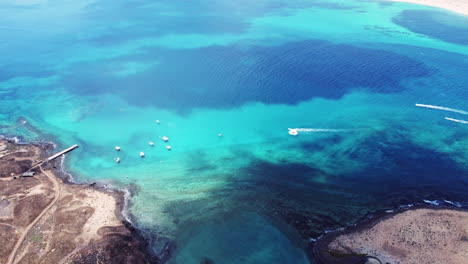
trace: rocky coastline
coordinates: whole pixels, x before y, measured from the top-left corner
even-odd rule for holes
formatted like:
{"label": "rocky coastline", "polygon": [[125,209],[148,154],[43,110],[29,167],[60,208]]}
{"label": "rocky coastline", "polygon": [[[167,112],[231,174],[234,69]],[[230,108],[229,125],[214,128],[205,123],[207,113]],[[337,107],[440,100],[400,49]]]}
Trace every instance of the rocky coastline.
{"label": "rocky coastline", "polygon": [[316,262],[322,264],[396,264],[439,263],[468,263],[468,257],[468,240],[466,236],[468,229],[468,210],[454,206],[430,205],[419,205],[411,207],[400,208],[400,210],[381,212],[366,220],[355,225],[325,234],[317,240],[313,249]]}
{"label": "rocky coastline", "polygon": [[6,242],[0,252],[0,263],[12,264],[17,263],[163,263],[171,256],[172,244],[168,242],[160,247],[159,253],[152,250],[152,236],[135,227],[123,214],[127,200],[125,191],[107,188],[96,183],[86,184],[75,183],[62,168],[63,160],[59,159],[47,163],[31,170],[35,176],[25,177],[21,174],[30,169],[33,164],[56,151],[54,143],[20,143],[17,138],[2,138],[0,142],[0,230],[0,237]]}

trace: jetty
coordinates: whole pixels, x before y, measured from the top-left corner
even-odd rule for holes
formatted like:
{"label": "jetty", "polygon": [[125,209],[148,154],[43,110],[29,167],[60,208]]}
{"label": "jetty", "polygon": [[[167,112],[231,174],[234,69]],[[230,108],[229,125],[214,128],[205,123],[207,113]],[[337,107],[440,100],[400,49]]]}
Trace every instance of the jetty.
{"label": "jetty", "polygon": [[44,163],[51,161],[69,152],[70,152],[79,147],[79,146],[75,144],[75,145],[72,146],[53,155],[33,165],[31,169],[41,165]]}

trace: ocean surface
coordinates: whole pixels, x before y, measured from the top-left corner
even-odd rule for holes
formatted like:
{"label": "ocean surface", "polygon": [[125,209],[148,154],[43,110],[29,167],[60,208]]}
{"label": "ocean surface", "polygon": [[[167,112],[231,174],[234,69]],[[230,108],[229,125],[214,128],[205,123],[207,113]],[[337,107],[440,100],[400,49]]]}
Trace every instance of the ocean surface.
{"label": "ocean surface", "polygon": [[[153,238],[153,247],[157,252],[170,240],[175,246],[170,263],[186,264],[283,263],[313,263],[312,242],[324,232],[354,223],[375,212],[408,204],[446,200],[466,207],[468,200],[468,124],[447,119],[468,121],[468,73],[468,17],[428,7],[382,1],[356,0],[260,0],[256,1],[198,0],[185,1],[139,0],[14,0],[0,2],[0,135],[19,136],[26,141],[54,141],[60,149],[77,143],[81,147],[66,158],[67,169],[78,182],[99,182],[131,190],[134,194],[128,209],[132,222]],[[288,128],[300,129],[297,136],[288,135]]]}

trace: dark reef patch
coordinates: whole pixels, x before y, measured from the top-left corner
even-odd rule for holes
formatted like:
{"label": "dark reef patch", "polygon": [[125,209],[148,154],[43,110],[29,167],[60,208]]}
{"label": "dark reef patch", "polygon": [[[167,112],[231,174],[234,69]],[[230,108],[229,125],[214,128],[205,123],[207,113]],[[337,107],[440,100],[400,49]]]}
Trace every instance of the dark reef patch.
{"label": "dark reef patch", "polygon": [[321,151],[325,149],[331,144],[338,144],[342,142],[344,138],[342,135],[338,134],[334,135],[332,135],[328,137],[323,138],[322,140],[306,142],[300,142],[299,146],[303,151],[310,152],[314,152]]}
{"label": "dark reef patch", "polygon": [[397,16],[393,18],[393,22],[396,24],[406,28],[411,31],[419,34],[423,34],[432,38],[439,39],[447,42],[465,45],[468,45],[468,18],[463,16],[456,16],[450,13],[434,11],[412,10],[404,10]]}
{"label": "dark reef patch", "polygon": [[[316,97],[338,99],[355,88],[361,88],[373,93],[395,93],[406,89],[399,83],[408,78],[426,77],[432,74],[432,70],[422,63],[396,53],[375,49],[362,48],[343,44],[334,44],[324,41],[303,41],[270,47],[253,46],[249,48],[237,46],[214,47],[184,50],[148,49],[147,54],[107,61],[97,64],[80,64],[70,69],[63,81],[64,86],[81,95],[96,95],[96,93],[117,93],[132,104],[139,105],[150,105],[185,112],[197,107],[226,108],[236,107],[251,102],[261,102],[267,104],[286,104],[293,105]],[[158,63],[145,70],[123,77],[115,75],[116,66],[128,61],[139,61],[143,63]]]}
{"label": "dark reef patch", "polygon": [[[252,161],[248,166],[241,168],[228,177],[228,182],[222,188],[212,192],[203,200],[186,202],[168,207],[166,212],[181,217],[183,211],[197,208],[197,214],[203,215],[201,222],[193,221],[196,217],[191,217],[189,222],[181,221],[178,227],[204,225],[209,217],[216,217],[216,212],[234,211],[239,212],[252,210],[268,217],[276,227],[289,237],[294,244],[301,248],[307,248],[307,253],[312,260],[313,240],[321,235],[324,230],[331,230],[361,221],[375,212],[382,211],[406,204],[422,202],[423,199],[434,200],[467,201],[466,189],[468,185],[464,178],[468,175],[468,171],[454,161],[448,154],[419,146],[409,141],[404,134],[397,132],[378,132],[361,142],[357,148],[339,150],[330,159],[355,161],[364,164],[364,168],[356,173],[332,175],[323,171],[311,164],[304,164],[287,161],[281,162],[273,162],[252,157]],[[295,146],[302,149],[327,149],[323,145],[311,143]],[[339,143],[341,139],[333,135],[329,141]],[[292,228],[294,232],[289,231],[285,226]],[[208,201],[218,201],[213,203]]]}
{"label": "dark reef patch", "polygon": [[254,161],[250,167],[244,168],[245,176],[251,180],[250,184],[258,197],[246,199],[252,201],[259,201],[268,205],[258,206],[267,210],[276,217],[280,217],[288,224],[294,227],[307,244],[309,238],[317,238],[324,230],[337,228],[364,219],[369,213],[411,203],[420,202],[424,199],[430,200],[441,199],[456,201],[466,201],[468,197],[465,192],[468,186],[464,179],[468,172],[453,161],[447,154],[420,147],[404,140],[390,141],[382,134],[371,138],[354,151],[342,153],[353,160],[363,161],[369,165],[365,169],[352,175],[326,175],[327,179],[326,183],[318,183],[310,179],[316,176],[325,174],[318,169],[302,164],[277,164],[264,161]]}

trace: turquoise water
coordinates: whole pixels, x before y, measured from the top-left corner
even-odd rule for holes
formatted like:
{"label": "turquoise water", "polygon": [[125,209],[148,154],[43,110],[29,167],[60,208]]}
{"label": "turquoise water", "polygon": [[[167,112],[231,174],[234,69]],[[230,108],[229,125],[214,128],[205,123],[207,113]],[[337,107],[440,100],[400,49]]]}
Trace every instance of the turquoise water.
{"label": "turquoise water", "polygon": [[[132,189],[135,193],[129,209],[133,222],[153,236],[155,250],[160,249],[168,238],[175,246],[171,263],[310,263],[312,241],[324,231],[355,222],[370,213],[424,200],[445,200],[467,203],[468,125],[449,121],[444,117],[468,120],[468,116],[459,113],[416,107],[416,103],[443,106],[468,111],[468,42],[468,18],[434,8],[379,1],[289,1],[281,0],[243,1],[116,1],[98,0],[76,1],[30,0],[0,4],[0,55],[0,134],[21,136],[28,140],[51,140],[63,147],[79,143],[80,149],[69,156],[67,165],[77,181],[98,181]],[[323,129],[316,132],[301,132],[295,137],[288,134],[288,128]],[[163,135],[169,137],[169,144],[160,139]],[[116,144],[122,148],[121,153],[114,150]],[[146,158],[138,157],[143,150]]]}

